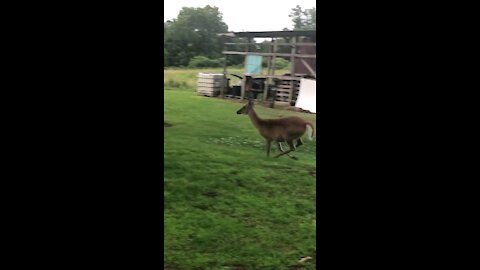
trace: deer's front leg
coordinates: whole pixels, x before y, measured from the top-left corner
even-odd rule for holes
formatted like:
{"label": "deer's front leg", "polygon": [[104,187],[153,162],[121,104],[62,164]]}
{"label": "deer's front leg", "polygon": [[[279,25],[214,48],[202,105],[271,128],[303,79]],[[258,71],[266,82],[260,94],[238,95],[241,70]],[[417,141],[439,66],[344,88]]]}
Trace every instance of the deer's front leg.
{"label": "deer's front leg", "polygon": [[268,140],[266,142],[266,147],[267,157],[271,156],[270,155],[271,142],[272,141]]}

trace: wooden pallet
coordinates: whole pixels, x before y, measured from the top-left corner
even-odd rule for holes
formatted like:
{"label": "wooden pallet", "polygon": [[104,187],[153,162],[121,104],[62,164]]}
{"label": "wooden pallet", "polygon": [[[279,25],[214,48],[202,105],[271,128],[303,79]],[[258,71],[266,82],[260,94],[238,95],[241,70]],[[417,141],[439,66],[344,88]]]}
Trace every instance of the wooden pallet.
{"label": "wooden pallet", "polygon": [[216,88],[220,88],[222,83],[223,82],[204,82],[198,81],[197,84],[198,87],[205,87]]}
{"label": "wooden pallet", "polygon": [[290,106],[290,102],[276,101],[275,104],[275,106],[282,107],[286,107]]}
{"label": "wooden pallet", "polygon": [[216,96],[220,93],[220,89],[223,81],[223,74],[200,73],[199,73],[198,75],[197,84],[197,93],[198,95],[207,96],[211,97]]}
{"label": "wooden pallet", "polygon": [[288,100],[289,96],[289,91],[278,91],[278,89],[276,93],[276,97],[275,101],[278,102],[286,102]]}
{"label": "wooden pallet", "polygon": [[229,95],[225,95],[225,98],[237,99],[241,99],[241,97],[239,96]]}
{"label": "wooden pallet", "polygon": [[[289,103],[288,99],[292,90],[291,80],[282,80],[282,81],[278,83],[276,87],[277,91],[276,102],[282,102]],[[293,81],[293,91],[292,100],[295,101],[298,95],[300,82],[298,81]]]}
{"label": "wooden pallet", "polygon": [[197,89],[197,95],[210,96],[210,97],[217,96],[219,93],[219,91],[207,90],[201,90]]}
{"label": "wooden pallet", "polygon": [[207,93],[197,93],[198,96],[213,97],[217,96],[212,94]]}
{"label": "wooden pallet", "polygon": [[211,87],[197,86],[197,92],[220,92],[221,87]]}

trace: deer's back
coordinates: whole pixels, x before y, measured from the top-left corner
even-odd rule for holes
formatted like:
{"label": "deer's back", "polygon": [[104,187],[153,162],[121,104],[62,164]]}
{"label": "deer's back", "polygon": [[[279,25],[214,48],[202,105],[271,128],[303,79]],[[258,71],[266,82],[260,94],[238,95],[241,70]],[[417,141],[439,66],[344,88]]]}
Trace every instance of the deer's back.
{"label": "deer's back", "polygon": [[269,137],[275,140],[279,141],[283,141],[293,139],[300,137],[305,133],[306,129],[306,123],[307,123],[304,119],[297,117],[291,117],[276,119],[266,119],[264,123],[264,131],[260,133],[265,137]]}

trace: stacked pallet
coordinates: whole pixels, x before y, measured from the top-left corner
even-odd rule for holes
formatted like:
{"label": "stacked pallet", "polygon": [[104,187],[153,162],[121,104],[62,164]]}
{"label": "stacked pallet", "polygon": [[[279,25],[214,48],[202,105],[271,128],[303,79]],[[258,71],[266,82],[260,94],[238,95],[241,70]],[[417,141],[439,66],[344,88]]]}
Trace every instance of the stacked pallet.
{"label": "stacked pallet", "polygon": [[[291,90],[291,81],[289,80],[281,80],[277,86],[277,89],[276,102],[289,102],[289,98]],[[299,90],[299,81],[295,80],[293,82],[293,92],[292,101],[295,101],[297,98]]]}
{"label": "stacked pallet", "polygon": [[197,94],[200,95],[207,96],[211,97],[216,96],[220,93],[220,89],[223,81],[223,74],[213,73],[199,73],[198,75],[197,86]]}
{"label": "stacked pallet", "polygon": [[241,99],[241,96],[229,95],[225,95],[226,98],[235,99]]}

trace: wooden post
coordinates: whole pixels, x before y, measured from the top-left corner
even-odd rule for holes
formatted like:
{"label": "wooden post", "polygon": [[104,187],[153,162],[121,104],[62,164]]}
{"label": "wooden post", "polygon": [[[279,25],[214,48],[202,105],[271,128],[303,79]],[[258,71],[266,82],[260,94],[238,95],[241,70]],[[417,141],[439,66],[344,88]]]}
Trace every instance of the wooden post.
{"label": "wooden post", "polygon": [[[242,80],[241,93],[241,100],[244,100],[245,95],[246,79],[245,72]],[[250,36],[248,39],[248,44],[246,46],[245,53],[248,53],[251,40]],[[246,66],[246,59],[248,55],[249,54],[246,54],[244,62],[244,66]]]}
{"label": "wooden post", "polygon": [[303,64],[308,70],[311,74],[312,76],[316,78],[316,73],[310,65],[303,59],[301,59],[301,61]]}
{"label": "wooden post", "polygon": [[[272,81],[272,79],[268,77],[267,77],[265,81],[264,90],[263,101],[267,101],[268,95],[268,86]],[[272,66],[274,65],[273,60],[273,56],[272,56],[268,58],[267,69],[267,76],[271,75]],[[272,37],[272,44],[269,44],[269,52],[272,53],[274,52],[274,48],[273,39]]]}
{"label": "wooden post", "polygon": [[[227,67],[227,56],[225,53],[224,58],[223,69],[223,73],[222,84],[220,90],[220,97],[223,98],[224,98],[225,89],[227,88],[227,71],[226,73]],[[225,43],[224,45],[224,51],[225,49]]]}
{"label": "wooden post", "polygon": [[278,43],[277,39],[275,39],[273,48],[272,65],[272,69],[271,73],[272,77],[275,73],[275,66],[276,54],[278,47],[277,43]]}
{"label": "wooden post", "polygon": [[[273,48],[272,65],[271,76],[275,75],[275,71],[276,67],[275,65],[276,55],[278,47],[278,39],[275,39],[274,41]],[[273,101],[271,107],[272,108],[274,108],[275,104],[276,94],[277,93],[275,90],[275,96],[272,97]],[[272,85],[274,81],[274,78],[272,77]]]}
{"label": "wooden post", "polygon": [[[291,76],[294,77],[295,75],[295,64],[296,42],[296,37],[292,37],[291,44],[292,44],[290,60],[291,64]],[[295,82],[292,77],[290,84],[291,88],[290,90],[288,102],[291,103],[293,99],[293,96],[295,88]]]}

